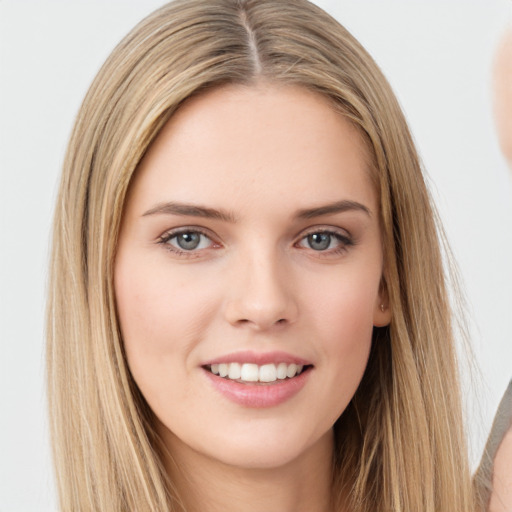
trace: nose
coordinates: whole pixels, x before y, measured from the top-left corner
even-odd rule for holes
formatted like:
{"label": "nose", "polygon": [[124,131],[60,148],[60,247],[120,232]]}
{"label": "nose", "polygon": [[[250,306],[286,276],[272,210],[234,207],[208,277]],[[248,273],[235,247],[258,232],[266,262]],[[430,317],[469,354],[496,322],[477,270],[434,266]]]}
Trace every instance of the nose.
{"label": "nose", "polygon": [[279,261],[277,257],[270,255],[268,256],[256,256],[241,259],[230,274],[231,282],[228,286],[229,292],[225,307],[225,316],[227,321],[234,326],[245,326],[256,331],[265,331],[277,326],[295,323],[298,315],[297,297],[293,290],[294,280],[283,263]]}

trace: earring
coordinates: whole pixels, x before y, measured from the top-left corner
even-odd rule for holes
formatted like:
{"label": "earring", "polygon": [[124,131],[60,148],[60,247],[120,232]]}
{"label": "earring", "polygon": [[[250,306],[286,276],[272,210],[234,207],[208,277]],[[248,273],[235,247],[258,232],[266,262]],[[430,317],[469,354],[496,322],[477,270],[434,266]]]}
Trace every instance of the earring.
{"label": "earring", "polygon": [[381,312],[385,312],[385,308],[386,309],[384,304],[381,304],[380,307]]}

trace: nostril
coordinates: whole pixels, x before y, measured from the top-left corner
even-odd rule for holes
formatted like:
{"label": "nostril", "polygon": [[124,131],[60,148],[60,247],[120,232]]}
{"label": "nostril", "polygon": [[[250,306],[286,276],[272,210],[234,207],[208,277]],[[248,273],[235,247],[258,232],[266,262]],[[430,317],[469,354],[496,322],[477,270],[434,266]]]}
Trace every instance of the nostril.
{"label": "nostril", "polygon": [[[241,325],[256,324],[260,326],[261,322],[256,322],[246,318],[242,318],[236,321],[236,325],[243,326]],[[267,325],[268,328],[272,325],[284,325],[289,321],[285,318],[280,318],[274,322]]]}

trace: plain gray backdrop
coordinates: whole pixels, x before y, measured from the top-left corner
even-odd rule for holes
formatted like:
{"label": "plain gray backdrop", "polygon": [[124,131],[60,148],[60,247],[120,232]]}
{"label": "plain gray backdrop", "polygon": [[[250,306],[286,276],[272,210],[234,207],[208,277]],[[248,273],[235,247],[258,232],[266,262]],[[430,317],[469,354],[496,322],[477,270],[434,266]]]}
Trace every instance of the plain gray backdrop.
{"label": "plain gray backdrop", "polygon": [[[72,123],[85,92],[97,70],[118,41],[140,19],[164,3],[160,0],[0,0],[0,403],[0,512],[56,511],[48,443],[44,383],[44,310],[50,225],[59,172]],[[512,178],[497,145],[491,111],[491,62],[496,43],[511,14],[511,0],[317,0],[319,4],[346,26],[369,50],[389,78],[406,113],[428,174],[433,192],[462,273],[470,307],[470,331],[482,377],[465,378],[468,424],[474,463],[478,458],[497,404],[512,374],[512,342],[509,325],[512,314]]]}

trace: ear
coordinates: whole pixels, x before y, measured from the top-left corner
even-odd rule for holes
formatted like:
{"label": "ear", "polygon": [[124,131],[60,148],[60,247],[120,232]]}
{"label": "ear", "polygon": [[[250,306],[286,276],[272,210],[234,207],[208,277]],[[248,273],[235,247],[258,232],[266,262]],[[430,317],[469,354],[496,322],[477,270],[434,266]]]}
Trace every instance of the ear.
{"label": "ear", "polygon": [[392,313],[388,295],[387,291],[387,287],[385,282],[383,278],[380,284],[379,290],[374,307],[374,311],[373,324],[376,327],[383,327],[388,325],[391,321]]}

